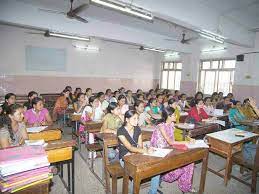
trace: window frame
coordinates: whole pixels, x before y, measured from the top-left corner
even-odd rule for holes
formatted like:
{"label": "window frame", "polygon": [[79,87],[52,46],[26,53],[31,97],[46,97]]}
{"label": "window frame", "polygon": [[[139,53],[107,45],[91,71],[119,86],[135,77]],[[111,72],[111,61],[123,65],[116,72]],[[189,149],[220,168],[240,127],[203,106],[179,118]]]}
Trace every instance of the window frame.
{"label": "window frame", "polygon": [[[232,60],[237,61],[233,58],[214,58],[210,59],[202,59],[200,60],[199,69],[198,90],[203,92],[203,93],[207,95],[212,95],[204,93],[205,83],[205,79],[202,87],[201,84],[201,72],[204,71],[204,80],[206,77],[206,71],[215,72],[214,87],[214,91],[212,92],[222,92],[224,91],[219,91],[219,73],[225,71],[230,72],[230,83],[228,87],[228,92],[232,92],[234,83],[234,79],[236,67],[236,63],[234,68],[224,68],[225,61]],[[208,69],[204,69],[202,68],[203,62],[207,62],[209,61],[210,63],[210,68]],[[212,68],[212,65],[213,61],[219,61],[218,66],[218,68]],[[222,61],[222,67],[220,67],[220,61]]]}
{"label": "window frame", "polygon": [[[164,61],[164,63],[163,61],[161,65],[160,78],[160,88],[163,89],[168,89],[169,76],[169,72],[175,72],[174,76],[175,75],[177,74],[175,73],[178,72],[182,73],[183,68],[183,64],[182,61]],[[162,87],[163,77],[163,72],[166,71],[167,71],[167,82],[166,86],[168,87],[164,88]],[[176,76],[175,76],[174,77],[174,88],[170,88],[170,90],[176,90],[175,87]],[[181,63],[181,69],[177,69],[177,64],[180,63]],[[167,62],[168,64],[168,68],[165,69],[164,66]],[[173,68],[170,69],[170,64],[173,63]],[[182,75],[181,76],[182,78]],[[181,80],[180,81],[181,83]]]}

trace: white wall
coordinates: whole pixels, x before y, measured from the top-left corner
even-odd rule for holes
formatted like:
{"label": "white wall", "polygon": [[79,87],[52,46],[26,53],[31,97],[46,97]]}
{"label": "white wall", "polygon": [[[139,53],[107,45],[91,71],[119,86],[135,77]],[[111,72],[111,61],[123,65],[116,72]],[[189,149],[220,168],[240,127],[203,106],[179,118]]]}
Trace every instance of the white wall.
{"label": "white wall", "polygon": [[[37,35],[27,34],[28,30],[10,26],[0,25],[0,59],[1,77],[0,81],[2,85],[4,81],[3,75],[7,76],[42,76],[69,77],[69,79],[73,79],[73,77],[90,78],[98,78],[103,79],[107,78],[120,81],[121,79],[134,80],[146,80],[148,82],[148,88],[155,80],[159,79],[160,66],[162,59],[160,54],[156,52],[146,51],[141,51],[134,47],[126,45],[105,42],[98,40],[93,40],[88,44],[97,46],[101,49],[99,53],[87,53],[84,51],[75,49],[72,45],[75,41],[57,38],[46,38],[42,35]],[[64,72],[48,71],[27,71],[25,67],[25,49],[26,45],[30,45],[38,47],[53,48],[65,48],[67,51],[66,69]],[[109,88],[114,86],[105,86]],[[132,89],[138,87],[136,86],[132,88]]]}

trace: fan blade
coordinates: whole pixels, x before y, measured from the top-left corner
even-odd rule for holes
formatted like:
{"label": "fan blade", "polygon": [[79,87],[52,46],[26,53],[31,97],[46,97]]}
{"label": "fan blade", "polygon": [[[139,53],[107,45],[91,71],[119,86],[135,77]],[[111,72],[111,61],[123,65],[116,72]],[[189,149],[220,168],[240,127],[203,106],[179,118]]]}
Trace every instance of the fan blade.
{"label": "fan blade", "polygon": [[51,13],[57,14],[61,14],[66,15],[66,14],[67,13],[56,10],[52,10],[39,8],[38,10],[41,11]]}
{"label": "fan blade", "polygon": [[80,5],[80,6],[76,8],[71,11],[72,12],[75,14],[76,14],[82,11],[88,7],[90,5],[88,4],[84,4]]}
{"label": "fan blade", "polygon": [[31,34],[36,34],[39,35],[37,34],[43,35],[46,33],[44,32],[26,32],[24,33]]}
{"label": "fan blade", "polygon": [[185,42],[188,42],[199,39],[201,37],[191,37],[193,38],[185,39]]}
{"label": "fan blade", "polygon": [[75,18],[77,20],[81,22],[87,23],[89,22],[85,19],[77,15],[73,15],[74,16],[71,18]]}
{"label": "fan blade", "polygon": [[163,40],[170,41],[180,41],[177,39],[166,38],[166,39]]}

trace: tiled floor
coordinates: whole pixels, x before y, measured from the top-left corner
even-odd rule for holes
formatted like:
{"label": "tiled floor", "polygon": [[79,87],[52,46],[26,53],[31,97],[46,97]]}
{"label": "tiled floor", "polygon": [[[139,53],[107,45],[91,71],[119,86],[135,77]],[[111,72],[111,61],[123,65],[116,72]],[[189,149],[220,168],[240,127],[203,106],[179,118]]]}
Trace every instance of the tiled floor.
{"label": "tiled floor", "polygon": [[[75,156],[75,194],[101,194],[105,193],[103,186],[100,183],[95,177],[89,169],[88,165],[84,161],[76,151]],[[235,180],[231,179],[227,187],[224,186],[223,179],[208,171],[207,173],[205,189],[205,194],[250,194],[250,188],[239,182]],[[160,190],[165,194],[183,194],[178,188],[177,183],[173,183],[171,184],[163,182]],[[53,185],[51,188],[51,194],[65,194],[67,193],[63,185],[58,176],[55,176],[53,180]],[[209,166],[214,168],[219,169],[223,168],[225,160],[220,157],[213,154],[209,154]],[[195,189],[199,187],[200,175],[201,165],[197,163],[194,173],[194,178],[193,180]],[[95,162],[95,168],[98,174],[101,176],[102,162],[101,158],[97,158]],[[64,138],[68,139],[71,138],[71,135],[67,135],[72,131],[70,129],[66,128],[67,131],[64,132]],[[239,176],[239,166],[233,166],[233,173]],[[119,180],[118,185],[118,190],[120,194],[122,190],[122,180]],[[141,194],[148,193],[148,187],[146,188],[141,188]],[[257,194],[259,194],[259,179],[258,177],[257,188]],[[248,175],[243,177],[247,178],[250,182],[250,176]],[[84,151],[85,156],[88,154]]]}

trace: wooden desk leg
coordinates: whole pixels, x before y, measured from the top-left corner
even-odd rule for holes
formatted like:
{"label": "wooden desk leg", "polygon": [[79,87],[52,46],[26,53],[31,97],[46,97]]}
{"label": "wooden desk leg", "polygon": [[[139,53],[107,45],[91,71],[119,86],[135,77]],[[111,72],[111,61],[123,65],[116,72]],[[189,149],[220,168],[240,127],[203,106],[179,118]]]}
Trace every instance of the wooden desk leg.
{"label": "wooden desk leg", "polygon": [[71,193],[71,178],[70,180],[71,173],[70,166],[71,162],[68,162],[67,165],[67,174],[68,172],[67,177],[68,188]]}
{"label": "wooden desk leg", "polygon": [[226,165],[224,180],[225,187],[226,185],[227,187],[228,180],[230,179],[230,175],[232,167],[232,147],[230,144],[228,147],[228,151]]}
{"label": "wooden desk leg", "polygon": [[128,190],[129,180],[129,176],[126,172],[125,167],[124,169],[123,184],[123,194],[128,194]]}
{"label": "wooden desk leg", "polygon": [[199,194],[203,194],[204,192],[206,177],[207,170],[208,160],[208,156],[209,152],[208,150],[204,157],[202,163],[202,168],[200,182],[199,190]]}
{"label": "wooden desk leg", "polygon": [[140,188],[141,180],[139,176],[135,176],[133,179],[133,194],[139,194]]}

